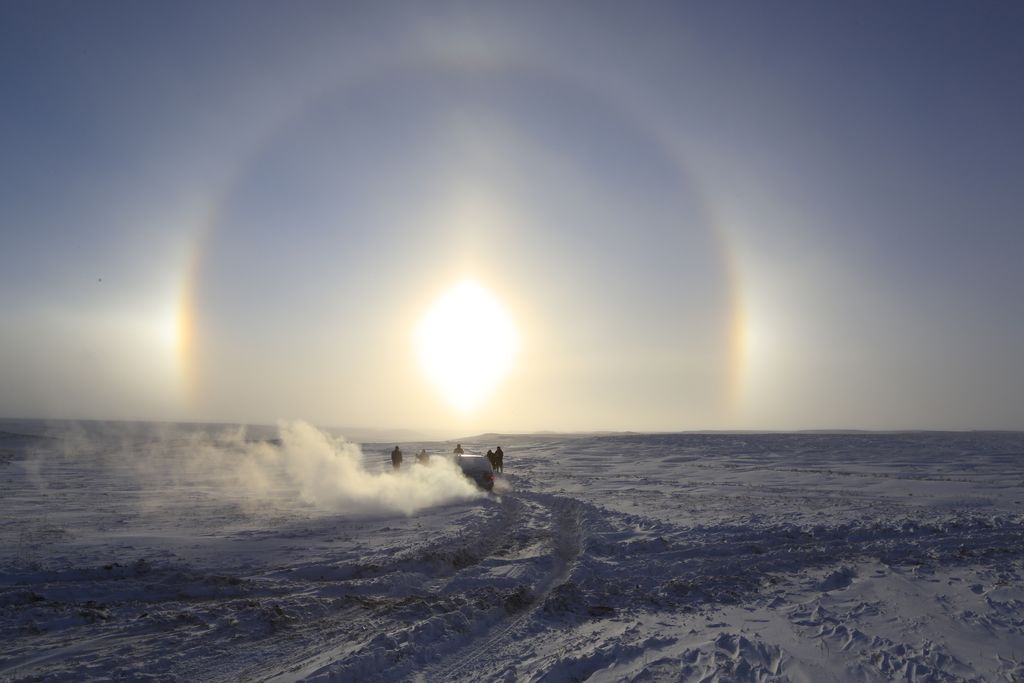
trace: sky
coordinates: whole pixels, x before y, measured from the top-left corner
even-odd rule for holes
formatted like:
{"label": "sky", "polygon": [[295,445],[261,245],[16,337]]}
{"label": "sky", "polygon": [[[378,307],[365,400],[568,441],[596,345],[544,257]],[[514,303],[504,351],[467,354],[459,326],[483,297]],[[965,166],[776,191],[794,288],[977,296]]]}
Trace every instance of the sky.
{"label": "sky", "polygon": [[[1009,2],[423,3],[392,2],[209,3],[14,1],[0,8],[0,417],[251,422],[301,418],[326,426],[418,429],[438,432],[755,429],[1024,429],[1024,7]],[[430,328],[450,331],[424,345],[424,319],[467,286],[476,298]]]}

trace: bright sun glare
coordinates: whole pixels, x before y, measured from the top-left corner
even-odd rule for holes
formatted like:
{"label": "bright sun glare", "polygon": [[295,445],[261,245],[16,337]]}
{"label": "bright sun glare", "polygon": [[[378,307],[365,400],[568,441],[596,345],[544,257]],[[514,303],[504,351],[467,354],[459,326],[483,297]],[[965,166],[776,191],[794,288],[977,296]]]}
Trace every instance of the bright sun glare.
{"label": "bright sun glare", "polygon": [[416,330],[416,348],[423,371],[446,398],[460,411],[467,412],[479,406],[512,368],[518,346],[518,335],[511,317],[492,295],[475,282],[464,281],[441,296],[423,316]]}

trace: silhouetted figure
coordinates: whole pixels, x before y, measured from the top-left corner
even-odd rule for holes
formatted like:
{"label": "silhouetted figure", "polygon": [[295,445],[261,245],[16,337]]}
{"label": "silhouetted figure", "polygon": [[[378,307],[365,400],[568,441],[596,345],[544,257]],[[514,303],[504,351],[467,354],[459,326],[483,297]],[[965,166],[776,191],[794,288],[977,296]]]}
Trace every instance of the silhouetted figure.
{"label": "silhouetted figure", "polygon": [[489,449],[486,454],[486,457],[492,468],[492,469],[496,469],[496,464],[495,455],[493,451]]}
{"label": "silhouetted figure", "polygon": [[397,445],[391,453],[391,458],[393,469],[396,471],[400,469],[403,457],[400,449]]}
{"label": "silhouetted figure", "polygon": [[464,450],[460,442],[455,448],[453,451],[454,455],[460,456],[464,454]]}
{"label": "silhouetted figure", "polygon": [[501,446],[498,446],[494,453],[495,459],[495,463],[494,467],[497,472],[503,473],[503,458],[504,454]]}
{"label": "silhouetted figure", "polygon": [[421,451],[417,455],[417,462],[424,465],[428,464],[429,456],[425,449],[421,449]]}

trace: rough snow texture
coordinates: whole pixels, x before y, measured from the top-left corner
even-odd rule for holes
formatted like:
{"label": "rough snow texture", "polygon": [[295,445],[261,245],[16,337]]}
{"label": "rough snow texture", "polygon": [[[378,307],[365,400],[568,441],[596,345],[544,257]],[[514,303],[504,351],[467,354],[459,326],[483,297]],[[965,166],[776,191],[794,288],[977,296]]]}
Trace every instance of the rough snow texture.
{"label": "rough snow texture", "polygon": [[[224,435],[197,427],[89,426],[0,422],[0,541],[0,680],[114,679],[199,680],[645,681],[1024,680],[1024,435],[1013,433],[674,435],[487,437],[463,443],[472,452],[503,445],[507,472],[493,495],[431,490],[436,502],[409,515],[396,508],[388,478],[418,477],[444,487],[448,477],[413,472],[415,451],[449,452],[453,444],[404,444],[407,472],[390,474],[389,444],[365,445],[356,457],[359,475],[374,483],[385,502],[337,500],[330,477],[354,476],[317,456],[316,480],[297,478],[283,458],[303,456],[287,434]],[[247,487],[237,471],[249,458],[262,463],[263,488]],[[416,492],[419,485],[403,481],[396,490]],[[351,447],[329,440],[342,455]]]}

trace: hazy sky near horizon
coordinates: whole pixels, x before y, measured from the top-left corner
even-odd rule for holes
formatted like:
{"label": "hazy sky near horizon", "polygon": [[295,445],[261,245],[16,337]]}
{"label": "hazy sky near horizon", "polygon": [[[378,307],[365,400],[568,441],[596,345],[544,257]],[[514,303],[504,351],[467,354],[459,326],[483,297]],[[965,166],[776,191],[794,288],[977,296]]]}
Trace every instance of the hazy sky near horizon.
{"label": "hazy sky near horizon", "polygon": [[[901,428],[1024,428],[1024,7],[1015,3],[912,2],[524,3],[196,3],[43,1],[0,4],[0,416],[267,422],[300,417],[325,425],[478,430]],[[500,303],[517,330],[515,361],[491,394],[467,411],[453,408],[419,365],[417,323],[439,296],[468,280]],[[451,334],[491,349],[499,328],[466,312]]]}

